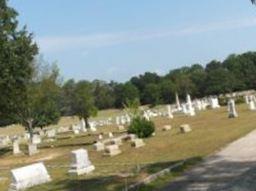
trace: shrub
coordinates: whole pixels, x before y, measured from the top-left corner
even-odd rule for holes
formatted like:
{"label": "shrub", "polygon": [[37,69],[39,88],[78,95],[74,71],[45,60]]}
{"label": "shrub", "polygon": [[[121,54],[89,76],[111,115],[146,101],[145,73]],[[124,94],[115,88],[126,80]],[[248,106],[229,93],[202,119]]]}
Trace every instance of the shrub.
{"label": "shrub", "polygon": [[153,122],[151,121],[147,121],[145,118],[141,117],[134,117],[128,129],[128,133],[136,134],[139,138],[143,138],[150,137],[155,130],[155,126]]}

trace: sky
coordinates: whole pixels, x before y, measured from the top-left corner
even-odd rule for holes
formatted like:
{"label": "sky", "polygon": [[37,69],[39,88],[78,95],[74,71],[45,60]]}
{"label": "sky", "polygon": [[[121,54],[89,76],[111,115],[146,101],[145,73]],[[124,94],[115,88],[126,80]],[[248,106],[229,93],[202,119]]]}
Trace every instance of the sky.
{"label": "sky", "polygon": [[21,26],[26,25],[29,31],[33,33],[36,41],[45,60],[51,63],[57,61],[61,74],[65,80],[72,78],[78,80],[84,79],[89,80],[99,79],[108,81],[112,80],[122,82],[129,80],[133,76],[142,74],[148,71],[163,75],[173,69],[198,63],[204,65],[214,59],[223,60],[230,54],[256,50],[256,6],[251,5],[250,0],[195,0],[191,1],[167,0],[63,0],[9,0],[9,5],[15,8],[19,13],[18,19]]}

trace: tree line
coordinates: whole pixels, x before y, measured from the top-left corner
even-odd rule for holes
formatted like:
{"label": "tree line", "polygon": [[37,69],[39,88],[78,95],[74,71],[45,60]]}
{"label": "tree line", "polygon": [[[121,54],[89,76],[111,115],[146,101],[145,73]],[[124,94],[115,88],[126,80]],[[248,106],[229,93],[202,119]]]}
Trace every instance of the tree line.
{"label": "tree line", "polygon": [[49,64],[38,56],[38,47],[33,39],[33,35],[27,31],[26,27],[22,28],[18,27],[17,12],[12,8],[8,6],[6,0],[0,0],[0,90],[1,94],[0,99],[0,126],[16,123],[23,124],[32,133],[32,129],[36,126],[43,127],[53,123],[57,123],[61,115],[62,116],[76,115],[85,119],[87,126],[89,117],[97,114],[97,110],[101,109],[116,108],[122,108],[126,104],[132,101],[136,100],[143,104],[148,104],[153,105],[170,103],[174,102],[176,92],[184,99],[187,93],[198,98],[210,95],[216,95],[229,92],[251,89],[255,89],[256,85],[256,52],[248,52],[238,55],[233,54],[229,56],[223,61],[218,61],[214,60],[204,66],[196,64],[171,70],[165,75],[161,76],[155,73],[147,72],[141,75],[133,77],[126,82],[122,83],[112,81],[108,82],[100,80],[89,81],[85,80],[76,81],[72,79],[62,82],[58,68],[55,64]]}

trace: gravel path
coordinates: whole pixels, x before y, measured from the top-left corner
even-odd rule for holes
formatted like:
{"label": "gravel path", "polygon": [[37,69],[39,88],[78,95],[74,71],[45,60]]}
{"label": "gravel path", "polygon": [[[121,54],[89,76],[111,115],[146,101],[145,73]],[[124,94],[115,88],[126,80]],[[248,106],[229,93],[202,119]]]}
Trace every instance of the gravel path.
{"label": "gravel path", "polygon": [[175,180],[163,189],[161,191],[256,191],[256,129],[253,132],[242,138],[232,143],[222,150],[214,155],[207,158],[200,164],[191,170]]}

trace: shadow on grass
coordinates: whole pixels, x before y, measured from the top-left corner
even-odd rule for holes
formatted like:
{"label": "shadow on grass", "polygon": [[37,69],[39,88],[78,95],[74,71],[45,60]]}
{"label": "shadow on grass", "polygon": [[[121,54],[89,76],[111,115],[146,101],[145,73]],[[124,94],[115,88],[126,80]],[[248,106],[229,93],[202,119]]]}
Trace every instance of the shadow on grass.
{"label": "shadow on grass", "polygon": [[[130,185],[137,183],[138,178],[143,174],[151,174],[159,171],[169,167],[182,161],[173,161],[169,162],[157,163],[150,165],[144,166],[136,175],[125,178],[121,176],[104,176],[103,172],[100,177],[92,178],[88,178],[85,176],[76,177],[72,176],[68,176],[68,178],[64,180],[55,180],[45,185],[40,186],[31,188],[29,191],[42,191],[40,190],[49,191],[86,191],[126,191]],[[201,157],[197,157],[186,160],[189,161],[181,166],[173,169],[172,176],[176,176],[183,172],[191,166],[195,164],[200,161],[201,161]],[[141,191],[150,191],[158,188],[159,184],[150,185],[142,186],[132,189],[128,189],[134,191],[136,190]],[[171,181],[167,175],[166,182],[161,182],[161,187],[165,186],[165,185]]]}
{"label": "shadow on grass", "polygon": [[4,148],[0,148],[0,156],[2,156],[12,151],[12,148],[10,147],[2,147]]}

